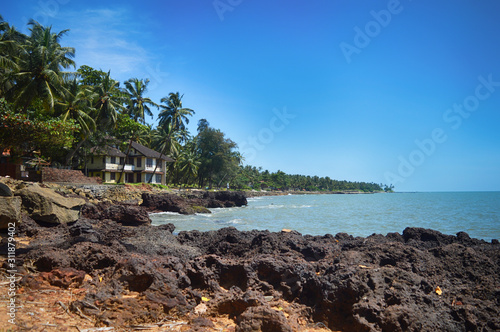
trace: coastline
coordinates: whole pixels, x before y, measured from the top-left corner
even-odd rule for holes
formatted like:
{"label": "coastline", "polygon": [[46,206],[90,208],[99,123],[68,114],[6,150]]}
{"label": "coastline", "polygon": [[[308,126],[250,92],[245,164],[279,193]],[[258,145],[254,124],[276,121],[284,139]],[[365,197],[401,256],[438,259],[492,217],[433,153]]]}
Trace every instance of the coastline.
{"label": "coastline", "polygon": [[[452,331],[469,329],[486,331],[500,328],[500,312],[497,294],[500,284],[500,245],[497,241],[487,242],[471,238],[464,232],[449,236],[430,229],[406,228],[402,233],[376,234],[366,237],[354,237],[345,233],[319,236],[303,235],[293,230],[269,231],[239,231],[231,227],[208,232],[182,231],[173,236],[175,228],[172,224],[152,227],[147,221],[148,213],[140,206],[154,195],[154,202],[164,204],[175,202],[176,198],[165,192],[132,190],[128,194],[116,189],[107,196],[98,199],[92,192],[62,192],[58,186],[57,191],[65,202],[86,198],[76,221],[49,225],[33,220],[41,214],[25,206],[16,230],[16,269],[18,274],[16,300],[21,306],[16,313],[17,326],[35,331],[66,328],[112,328],[118,332],[138,329],[182,331],[186,330],[209,331],[294,331],[429,330]],[[211,204],[236,205],[236,201],[219,199],[242,199],[238,193],[187,193],[176,195],[182,201]],[[13,186],[14,194],[27,198],[26,184]],[[2,255],[2,281],[7,280],[8,260]],[[2,232],[2,254],[7,254],[8,236]],[[3,300],[7,293],[7,283],[1,282],[0,289]],[[6,307],[1,306],[0,317],[7,317]],[[110,197],[122,199],[111,201]]]}
{"label": "coastline", "polygon": [[292,195],[323,195],[346,194],[346,195],[353,194],[373,194],[386,193],[384,192],[373,192],[351,191],[292,191],[294,190],[286,191],[267,191],[263,190],[259,191],[255,190],[244,190],[245,194],[249,197],[275,196]]}

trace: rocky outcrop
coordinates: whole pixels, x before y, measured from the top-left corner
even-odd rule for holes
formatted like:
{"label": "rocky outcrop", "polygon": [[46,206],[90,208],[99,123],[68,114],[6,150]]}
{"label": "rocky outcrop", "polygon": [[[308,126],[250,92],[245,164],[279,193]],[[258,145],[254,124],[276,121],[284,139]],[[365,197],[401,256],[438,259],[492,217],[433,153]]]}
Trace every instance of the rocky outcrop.
{"label": "rocky outcrop", "polygon": [[100,202],[97,204],[87,204],[82,207],[81,212],[82,217],[90,219],[101,220],[107,219],[115,221],[126,226],[134,226],[147,225],[151,223],[151,220],[146,210],[134,205],[123,204],[119,204],[108,202]]}
{"label": "rocky outcrop", "polygon": [[50,189],[41,187],[37,184],[33,184],[16,191],[15,195],[21,197],[23,209],[28,213],[30,217],[36,221],[54,224],[65,224],[75,222],[79,217],[81,207],[85,204],[85,200],[80,198],[65,197],[56,193]]}
{"label": "rocky outcrop", "polygon": [[10,187],[5,184],[0,182],[0,197],[12,197],[13,195],[12,191],[11,191]]}
{"label": "rocky outcrop", "polygon": [[208,192],[204,192],[202,198],[207,202],[205,206],[209,208],[228,207],[240,207],[246,205],[248,203],[244,192],[220,191],[214,192],[210,192],[206,191]]}
{"label": "rocky outcrop", "polygon": [[239,207],[248,204],[244,192],[234,192],[220,191],[218,192],[191,193],[182,195],[178,195],[166,193],[161,194],[149,193],[142,193],[142,206],[153,212],[175,212],[183,214],[206,213],[211,213],[207,208]]}
{"label": "rocky outcrop", "polygon": [[[211,325],[209,317],[226,316],[233,322],[235,331],[314,331],[324,329],[348,331],[492,331],[500,329],[499,275],[500,271],[500,245],[497,240],[491,243],[471,238],[463,231],[454,236],[427,229],[407,228],[401,234],[373,235],[366,238],[354,237],[344,233],[320,236],[303,235],[294,231],[281,232],[257,231],[242,232],[231,227],[209,232],[190,231],[172,235],[173,225],[128,228],[112,220],[81,219],[71,226],[61,225],[49,230],[28,221],[19,231],[36,235],[30,244],[18,257],[19,265],[28,262],[44,274],[26,276],[21,283],[25,288],[44,283],[59,287],[82,287],[86,289],[86,298],[72,301],[71,308],[76,313],[80,312],[98,322],[117,327],[132,325],[136,322],[151,323],[161,321],[165,315],[184,318],[200,330]],[[86,273],[94,282],[80,279]]]}
{"label": "rocky outcrop", "polygon": [[22,201],[20,197],[0,197],[0,230],[8,229],[9,224],[15,223],[17,224],[21,219],[21,207]]}
{"label": "rocky outcrop", "polygon": [[162,194],[142,193],[142,202],[141,206],[146,208],[150,211],[155,212],[176,212],[182,214],[194,214],[195,210],[191,206],[188,199],[179,196],[174,194],[166,193]]}

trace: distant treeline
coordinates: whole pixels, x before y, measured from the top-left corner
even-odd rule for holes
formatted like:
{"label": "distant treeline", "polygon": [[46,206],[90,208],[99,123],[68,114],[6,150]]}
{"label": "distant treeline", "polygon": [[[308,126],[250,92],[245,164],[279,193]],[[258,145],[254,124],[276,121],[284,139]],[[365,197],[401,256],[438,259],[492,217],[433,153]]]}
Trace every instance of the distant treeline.
{"label": "distant treeline", "polygon": [[392,191],[393,186],[373,183],[361,182],[353,182],[342,180],[335,180],[328,177],[308,176],[295,174],[291,175],[279,170],[276,172],[272,173],[267,170],[262,171],[262,169],[250,166],[243,166],[231,183],[232,186],[239,189],[256,189],[285,190],[308,191],[361,191],[363,192]]}

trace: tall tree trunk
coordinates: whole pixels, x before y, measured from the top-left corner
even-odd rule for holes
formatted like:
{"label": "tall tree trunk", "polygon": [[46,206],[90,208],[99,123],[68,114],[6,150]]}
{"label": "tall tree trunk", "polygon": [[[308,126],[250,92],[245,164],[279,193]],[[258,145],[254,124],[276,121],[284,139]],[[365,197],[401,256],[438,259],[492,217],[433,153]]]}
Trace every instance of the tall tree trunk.
{"label": "tall tree trunk", "polygon": [[83,140],[78,143],[74,150],[71,151],[66,157],[66,162],[65,160],[66,166],[71,166],[72,160],[75,154],[81,147],[87,139],[89,137],[85,137]]}
{"label": "tall tree trunk", "polygon": [[120,183],[122,179],[124,173],[124,169],[126,164],[129,157],[131,147],[133,140],[134,139],[130,139],[126,154],[126,158],[125,156],[124,161],[122,166],[122,170],[120,174],[120,176],[118,180],[118,183]]}

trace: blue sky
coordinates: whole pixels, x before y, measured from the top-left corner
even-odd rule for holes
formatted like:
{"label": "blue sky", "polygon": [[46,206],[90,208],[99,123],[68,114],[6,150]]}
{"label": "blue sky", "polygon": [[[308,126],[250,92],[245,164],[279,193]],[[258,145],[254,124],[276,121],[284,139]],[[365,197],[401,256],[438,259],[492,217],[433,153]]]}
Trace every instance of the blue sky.
{"label": "blue sky", "polygon": [[157,102],[170,92],[184,93],[183,104],[196,112],[190,123],[190,130],[195,133],[197,120],[204,118],[238,144],[248,163],[272,171],[282,170],[287,173],[326,176],[341,180],[393,183],[398,191],[500,190],[500,19],[500,2],[492,0],[479,1],[430,1],[426,0],[376,1],[282,1],[240,0],[126,1],[25,0],[5,2],[0,12],[7,21],[27,33],[25,22],[32,18],[56,30],[71,29],[61,44],[76,47],[76,63],[111,72],[112,76],[122,82],[133,77],[151,79],[149,96]]}

